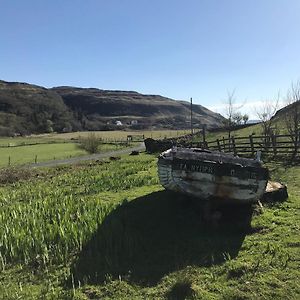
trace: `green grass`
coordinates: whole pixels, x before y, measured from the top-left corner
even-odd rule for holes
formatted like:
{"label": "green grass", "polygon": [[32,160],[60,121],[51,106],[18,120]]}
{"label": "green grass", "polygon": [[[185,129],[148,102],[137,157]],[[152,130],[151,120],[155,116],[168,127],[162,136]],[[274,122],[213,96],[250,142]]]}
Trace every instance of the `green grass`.
{"label": "green grass", "polygon": [[[29,144],[40,143],[53,143],[70,142],[74,139],[79,139],[80,137],[84,137],[88,136],[92,132],[85,131],[83,132],[78,132],[64,133],[56,134],[58,133],[47,134],[33,135],[26,137],[0,137],[0,146],[9,146]],[[104,142],[125,141],[127,140],[127,135],[143,135],[147,138],[162,139],[166,137],[175,137],[187,134],[189,133],[189,130],[152,130],[130,131],[120,131],[93,131],[97,137],[101,138]]]}
{"label": "green grass", "polygon": [[9,147],[20,146],[38,144],[46,144],[55,143],[70,142],[69,140],[65,140],[54,138],[56,137],[51,138],[45,135],[39,135],[41,136],[23,137],[0,137],[0,146],[3,147]]}
{"label": "green grass", "polygon": [[[231,132],[231,136],[240,137],[247,137],[252,134],[259,135],[261,135],[261,130],[262,132],[261,125],[257,124],[241,129],[235,130]],[[217,139],[227,138],[228,136],[228,132],[226,131],[222,131],[218,132],[208,132],[206,138],[207,141],[214,141]]]}
{"label": "green grass", "polygon": [[[247,137],[250,135],[255,135],[259,136],[263,135],[263,131],[262,126],[261,124],[256,124],[240,129],[234,130],[231,132],[231,136],[240,137]],[[282,119],[277,119],[273,121],[272,126],[273,129],[276,128],[275,133],[278,134],[288,134],[288,132],[286,128],[286,126]],[[214,141],[217,139],[222,139],[223,137],[227,138],[228,136],[228,131],[221,131],[219,132],[208,132],[206,137],[207,141]]]}
{"label": "green grass", "polygon": [[202,221],[203,209],[196,200],[164,191],[157,181],[156,157],[142,154],[136,157],[123,156],[121,160],[87,166],[67,166],[44,172],[42,177],[36,177],[0,187],[0,250],[0,299],[299,299],[300,291],[299,277],[300,273],[300,217],[300,167],[273,163],[268,165],[273,177],[288,184],[289,199],[282,203],[271,203],[264,206],[263,211],[255,208],[250,227],[242,221],[251,215],[251,209],[243,207],[219,208],[223,212],[220,227],[212,227]]}
{"label": "green grass", "polygon": [[[76,143],[54,143],[52,144],[41,144],[35,145],[14,147],[4,148],[0,148],[0,167],[8,166],[9,160],[11,166],[26,164],[30,164],[35,163],[36,157],[38,162],[68,158],[90,154],[83,149],[80,149]],[[126,147],[125,145],[111,144],[102,144],[99,148],[99,152],[104,152],[118,150]]]}
{"label": "green grass", "polygon": [[[85,150],[78,148],[74,140],[78,140],[83,137],[87,137],[91,132],[72,132],[74,133],[32,135],[28,137],[0,137],[0,167],[8,166],[10,159],[10,165],[14,166],[18,165],[34,163],[37,155],[37,161],[39,162],[51,160],[68,158],[88,154]],[[94,132],[97,137],[102,139],[103,143],[100,147],[100,152],[117,150],[126,147],[125,145],[109,144],[118,141],[127,141],[127,135],[144,135],[145,138],[152,137],[157,139],[161,139],[167,137],[176,137],[188,133],[188,130],[155,130],[151,131],[96,131]],[[136,143],[131,143],[131,145],[135,145]]]}
{"label": "green grass", "polygon": [[11,165],[27,164],[35,162],[35,158],[37,155],[37,160],[38,162],[56,159],[60,159],[87,154],[87,152],[83,150],[78,148],[76,144],[68,143],[62,143],[58,144],[47,144],[27,146],[14,147],[4,148],[0,148],[0,166],[8,166],[9,156]]}
{"label": "green grass", "polygon": [[[175,137],[187,134],[189,133],[189,130],[139,130],[135,131],[95,131],[96,136],[97,136],[105,141],[126,141],[127,137],[127,135],[144,135],[145,138],[161,139],[171,137]],[[71,132],[73,133],[58,134],[51,136],[50,134],[49,138],[56,138],[69,139],[74,138],[76,139],[80,137],[84,137],[88,135],[90,132]]]}

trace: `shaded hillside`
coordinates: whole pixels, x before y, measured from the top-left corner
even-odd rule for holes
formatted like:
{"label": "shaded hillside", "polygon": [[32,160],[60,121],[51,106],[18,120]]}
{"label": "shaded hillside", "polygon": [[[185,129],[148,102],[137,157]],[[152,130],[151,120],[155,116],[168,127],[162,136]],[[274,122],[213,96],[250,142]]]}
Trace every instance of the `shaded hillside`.
{"label": "shaded hillside", "polygon": [[[190,103],[183,101],[177,101],[157,95],[145,95],[131,91],[113,91],[90,88],[56,87],[52,89],[63,97],[66,104],[78,117],[84,124],[87,129],[97,129],[88,127],[103,122],[103,126],[112,127],[118,119],[125,126],[130,125],[137,128],[157,127],[172,128],[188,128],[190,121]],[[221,126],[224,118],[220,115],[213,112],[200,105],[193,105],[195,126],[205,124],[209,127],[216,127]]]}
{"label": "shaded hillside", "polygon": [[60,132],[67,128],[71,128],[76,127],[76,122],[71,113],[64,103],[62,98],[55,92],[42,87],[25,83],[10,82],[0,81],[0,135],[12,135],[15,133],[25,134],[50,132],[55,131]]}
{"label": "shaded hillside", "polygon": [[287,114],[291,114],[295,111],[296,105],[297,107],[297,111],[300,111],[300,100],[286,106],[282,108],[277,111],[273,118],[277,119],[278,120],[284,118],[285,115]]}
{"label": "shaded hillside", "polygon": [[[113,91],[91,88],[59,87],[48,89],[38,86],[24,83],[0,81],[0,135],[28,134],[33,133],[78,131],[79,130],[107,130],[127,128],[135,129],[156,128],[170,128],[177,129],[189,127],[190,109],[190,103],[183,101],[177,101],[157,95],[145,95],[130,91]],[[200,105],[194,105],[194,126],[200,128],[202,124],[207,124],[210,128],[222,125],[223,116],[212,112]]]}

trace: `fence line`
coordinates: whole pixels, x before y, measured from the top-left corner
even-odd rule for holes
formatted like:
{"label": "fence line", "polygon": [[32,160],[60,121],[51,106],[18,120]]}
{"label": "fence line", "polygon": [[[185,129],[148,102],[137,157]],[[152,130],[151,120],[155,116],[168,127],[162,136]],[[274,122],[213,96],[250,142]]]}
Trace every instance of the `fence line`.
{"label": "fence line", "polygon": [[40,145],[57,144],[73,143],[77,141],[69,140],[71,141],[66,140],[62,140],[60,141],[55,141],[37,142],[28,142],[30,143],[25,142],[15,143],[17,144],[10,143],[4,144],[0,144],[0,148],[11,148],[18,147],[29,146]]}
{"label": "fence line", "polygon": [[[45,145],[64,144],[79,144],[80,142],[80,140],[64,140],[60,141],[56,141],[44,142],[26,143],[22,142],[18,144],[9,144],[11,143],[5,144],[0,144],[0,148],[14,148],[26,146]],[[129,142],[126,139],[122,140],[111,140],[107,139],[100,142],[103,144],[125,144]],[[136,142],[139,140],[134,140],[131,142]]]}
{"label": "fence line", "polygon": [[[246,156],[250,156],[254,157],[256,152],[260,150],[263,154],[267,154],[275,156],[290,154],[296,154],[298,149],[300,148],[300,136],[290,135],[286,135],[280,134],[282,135],[258,136],[252,135],[241,137],[235,137],[233,136],[229,138],[222,137],[213,141],[196,143],[191,143],[191,147],[198,147],[213,150],[232,153],[235,155]],[[291,138],[295,139],[297,136],[298,143],[296,145]]]}

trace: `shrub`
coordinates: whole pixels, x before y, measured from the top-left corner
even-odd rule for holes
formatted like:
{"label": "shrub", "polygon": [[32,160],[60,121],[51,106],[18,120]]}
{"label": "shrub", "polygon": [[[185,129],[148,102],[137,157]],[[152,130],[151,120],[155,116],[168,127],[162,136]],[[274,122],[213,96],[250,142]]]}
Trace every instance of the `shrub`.
{"label": "shrub", "polygon": [[81,138],[80,137],[80,142],[79,147],[85,150],[90,153],[97,153],[99,149],[99,147],[101,143],[101,139],[98,138],[95,133],[90,133],[87,137]]}

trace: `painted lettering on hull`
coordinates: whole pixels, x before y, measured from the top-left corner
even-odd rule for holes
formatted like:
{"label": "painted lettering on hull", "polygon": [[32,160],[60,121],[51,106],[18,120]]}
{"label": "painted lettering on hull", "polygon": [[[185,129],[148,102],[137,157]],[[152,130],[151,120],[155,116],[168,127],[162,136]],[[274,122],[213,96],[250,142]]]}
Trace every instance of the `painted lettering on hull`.
{"label": "painted lettering on hull", "polygon": [[199,165],[192,164],[182,163],[178,166],[180,170],[183,170],[197,172],[205,173],[214,174],[214,170],[212,166]]}
{"label": "painted lettering on hull", "polygon": [[172,170],[180,170],[188,172],[196,172],[210,174],[217,176],[223,176],[236,177],[242,179],[255,179],[253,180],[267,179],[267,174],[262,167],[260,169],[252,167],[243,167],[238,165],[234,165],[214,163],[199,161],[186,160],[178,159],[174,159],[172,165]]}

